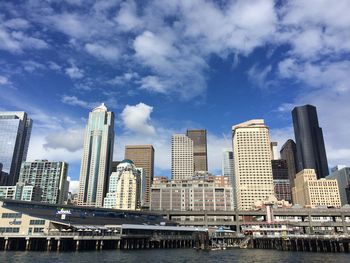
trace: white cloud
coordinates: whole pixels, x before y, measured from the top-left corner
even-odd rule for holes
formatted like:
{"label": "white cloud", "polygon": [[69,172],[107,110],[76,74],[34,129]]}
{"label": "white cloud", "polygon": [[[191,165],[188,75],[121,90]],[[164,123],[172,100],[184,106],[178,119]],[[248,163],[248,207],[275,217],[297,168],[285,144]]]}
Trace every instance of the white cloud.
{"label": "white cloud", "polygon": [[62,68],[61,66],[56,63],[52,61],[49,61],[48,63],[48,67],[52,70],[56,71],[60,71]]}
{"label": "white cloud", "polygon": [[114,85],[122,85],[128,82],[132,81],[137,81],[140,77],[138,73],[136,72],[127,72],[122,75],[118,76],[106,82],[109,84]]}
{"label": "white cloud", "polygon": [[45,69],[45,66],[42,64],[38,62],[31,60],[26,60],[28,61],[23,61],[22,63],[24,70],[30,73],[31,73],[37,70],[41,70]]}
{"label": "white cloud", "polygon": [[81,108],[91,109],[95,107],[99,104],[101,103],[97,102],[88,102],[80,99],[75,96],[73,96],[63,95],[61,99],[61,103],[62,102],[69,105],[83,107]]}
{"label": "white cloud", "polygon": [[132,1],[124,2],[123,2],[119,11],[115,19],[118,23],[120,27],[121,30],[126,31],[133,30],[133,29],[141,27],[143,25],[143,21],[137,16],[137,7],[134,1],[130,0]]}
{"label": "white cloud", "polygon": [[148,76],[143,78],[138,82],[141,84],[140,88],[143,89],[154,92],[159,93],[166,93],[168,89],[168,85],[166,82],[166,81],[160,79],[159,77],[155,76]]}
{"label": "white cloud", "polygon": [[90,36],[92,32],[90,31],[91,29],[87,23],[89,24],[91,20],[87,17],[79,16],[78,14],[70,13],[63,13],[59,14],[51,15],[47,17],[47,21],[52,23],[55,28],[63,33],[64,33],[72,37],[80,39],[81,38],[86,38]]}
{"label": "white cloud", "polygon": [[144,103],[140,103],[134,106],[126,105],[121,114],[121,116],[124,126],[129,130],[137,133],[150,135],[155,134],[155,128],[149,123],[151,119],[151,117],[150,116],[153,110],[153,107],[145,104]]}
{"label": "white cloud", "polygon": [[6,85],[10,83],[10,82],[7,77],[3,76],[0,75],[0,85]]}
{"label": "white cloud", "polygon": [[75,79],[80,79],[84,77],[84,71],[83,69],[79,69],[75,64],[71,64],[71,66],[65,69],[65,72],[70,78]]}
{"label": "white cloud", "polygon": [[68,177],[69,185],[69,192],[73,193],[74,194],[78,193],[79,191],[79,180],[72,180],[72,178],[70,177]]}
{"label": "white cloud", "polygon": [[16,18],[8,20],[3,23],[4,26],[13,29],[27,29],[30,25],[28,21],[24,19],[20,18]]}
{"label": "white cloud", "polygon": [[265,89],[269,88],[272,84],[272,83],[269,79],[268,81],[268,76],[271,72],[272,71],[272,67],[273,66],[269,65],[263,68],[260,68],[256,65],[255,65],[249,69],[247,73],[248,75],[248,77],[253,84],[254,85],[260,88]]}
{"label": "white cloud", "polygon": [[70,152],[74,152],[78,150],[81,150],[83,146],[83,143],[84,129],[66,129],[68,130],[63,130],[58,132],[54,132],[47,135],[45,138],[46,143],[43,145],[45,149],[65,149],[69,151]]}
{"label": "white cloud", "polygon": [[117,61],[120,55],[119,49],[117,47],[110,45],[103,45],[95,43],[87,43],[85,46],[86,51],[90,54],[98,58],[107,60],[112,61]]}

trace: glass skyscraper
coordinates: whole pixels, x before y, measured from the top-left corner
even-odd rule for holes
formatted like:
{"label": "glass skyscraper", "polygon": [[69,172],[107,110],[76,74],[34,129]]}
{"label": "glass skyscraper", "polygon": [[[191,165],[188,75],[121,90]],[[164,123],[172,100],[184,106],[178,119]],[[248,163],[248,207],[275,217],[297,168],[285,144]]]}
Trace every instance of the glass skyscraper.
{"label": "glass skyscraper", "polygon": [[311,105],[305,105],[303,106],[295,107],[292,112],[293,123],[296,143],[297,159],[297,170],[298,172],[304,169],[315,169],[317,178],[324,178],[329,174],[326,153],[323,136],[322,129],[319,125],[316,107]]}
{"label": "glass skyscraper", "polygon": [[0,162],[3,166],[2,171],[8,174],[6,180],[5,184],[10,185],[14,185],[17,183],[22,162],[26,160],[32,126],[32,120],[28,118],[26,112],[0,112]]}
{"label": "glass skyscraper", "polygon": [[113,112],[109,112],[104,104],[94,109],[90,112],[88,122],[85,133],[83,154],[82,158],[80,174],[79,194],[78,205],[85,206],[91,206],[102,207],[104,198],[106,193],[112,164],[114,137],[114,116]]}

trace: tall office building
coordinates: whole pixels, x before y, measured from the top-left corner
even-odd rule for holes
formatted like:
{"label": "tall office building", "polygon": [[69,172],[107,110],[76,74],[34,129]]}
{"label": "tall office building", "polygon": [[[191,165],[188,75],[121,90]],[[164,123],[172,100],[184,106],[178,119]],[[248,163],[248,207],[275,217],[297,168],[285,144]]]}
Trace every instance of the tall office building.
{"label": "tall office building", "polygon": [[7,173],[7,176],[5,184],[10,185],[14,185],[17,183],[22,162],[26,160],[28,149],[32,126],[32,120],[28,118],[27,114],[24,112],[0,112],[0,161],[3,165],[3,172]]}
{"label": "tall office building", "polygon": [[138,170],[132,160],[125,159],[119,164],[117,168],[117,172],[113,172],[110,177],[109,187],[107,195],[104,199],[104,208],[110,208],[128,210],[135,210],[139,209],[141,205],[142,187],[142,168]]}
{"label": "tall office building", "polygon": [[234,185],[234,165],[233,154],[232,150],[225,149],[222,153],[222,175],[223,175],[229,178],[229,181],[231,185]]}
{"label": "tall office building", "polygon": [[287,161],[282,159],[278,159],[280,160],[271,160],[274,186],[275,194],[277,200],[283,200],[287,201],[291,203],[292,201],[290,183],[287,164]]}
{"label": "tall office building", "polygon": [[189,138],[193,141],[194,169],[195,172],[200,171],[208,171],[207,149],[207,131],[202,129],[203,130],[187,130],[186,135]]}
{"label": "tall office building", "polygon": [[63,204],[65,200],[65,193],[68,191],[64,188],[68,185],[66,184],[67,178],[68,164],[64,162],[50,162],[47,160],[36,160],[33,162],[24,162],[21,167],[19,181],[20,183],[27,184],[40,188],[42,192],[41,201],[52,204]]}
{"label": "tall office building", "polygon": [[251,210],[255,202],[260,201],[274,194],[274,189],[272,173],[269,130],[262,119],[258,119],[256,120],[252,120],[236,125],[232,127],[233,143],[233,150],[235,173],[236,208],[239,210]]}
{"label": "tall office building", "polygon": [[149,206],[150,196],[150,189],[153,181],[154,173],[154,149],[152,145],[128,145],[126,146],[125,147],[125,159],[129,159],[133,161],[136,167],[141,168],[143,168],[143,172],[146,178],[146,189],[145,193],[144,198],[142,201],[143,205]]}
{"label": "tall office building", "polygon": [[300,171],[304,169],[315,169],[318,178],[324,178],[329,174],[326,153],[323,136],[322,130],[319,126],[317,114],[316,107],[311,105],[305,105],[303,106],[295,107],[292,112],[293,123],[296,142],[297,158],[297,171]]}
{"label": "tall office building", "polygon": [[288,139],[284,144],[282,147],[280,151],[281,159],[286,160],[287,164],[288,171],[288,175],[290,183],[291,189],[294,187],[294,182],[297,171],[296,172],[297,166],[297,161],[296,146],[295,142],[291,139]]}
{"label": "tall office building", "polygon": [[102,207],[104,198],[107,190],[108,182],[111,171],[113,153],[114,135],[114,116],[113,112],[108,111],[107,107],[103,104],[93,109],[91,113],[90,111],[88,122],[85,133],[83,153],[81,165],[80,176],[79,190],[78,205],[85,206],[91,206]]}
{"label": "tall office building", "polygon": [[172,173],[172,180],[185,180],[193,178],[194,172],[193,149],[193,142],[190,138],[183,134],[176,134],[172,136],[172,167],[171,165]]}

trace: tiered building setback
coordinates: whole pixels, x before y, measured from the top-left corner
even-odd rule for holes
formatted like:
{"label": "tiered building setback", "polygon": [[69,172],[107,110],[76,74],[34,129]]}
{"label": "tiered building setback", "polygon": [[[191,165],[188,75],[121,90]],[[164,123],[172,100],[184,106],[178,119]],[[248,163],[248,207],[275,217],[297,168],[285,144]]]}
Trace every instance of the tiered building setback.
{"label": "tiered building setback", "polygon": [[88,122],[85,133],[83,154],[82,158],[80,174],[79,192],[78,205],[83,206],[91,206],[102,207],[107,188],[112,162],[114,138],[114,116],[113,112],[108,111],[106,106],[103,104],[90,111]]}

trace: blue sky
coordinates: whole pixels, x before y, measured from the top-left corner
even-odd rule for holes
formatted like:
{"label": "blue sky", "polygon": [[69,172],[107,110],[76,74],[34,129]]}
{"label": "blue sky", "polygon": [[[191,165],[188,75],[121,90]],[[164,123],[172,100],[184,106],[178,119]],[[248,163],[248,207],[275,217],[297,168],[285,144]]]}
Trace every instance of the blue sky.
{"label": "blue sky", "polygon": [[83,132],[89,110],[103,101],[116,115],[115,160],[122,159],[125,144],[153,144],[156,151],[156,175],[170,175],[170,141],[172,133],[185,133],[187,128],[207,128],[208,134],[209,170],[216,174],[220,173],[222,148],[230,147],[231,125],[255,118],[263,118],[270,128],[272,140],[278,141],[280,145],[288,138],[294,138],[290,111],[294,106],[308,103],[317,105],[320,123],[324,133],[329,165],[350,164],[350,109],[349,105],[350,97],[350,1],[314,0],[302,1],[244,0],[230,1],[176,0],[171,1],[67,0],[0,1],[0,110],[26,110],[34,121],[28,159],[63,160],[69,162],[72,185],[75,189],[79,175]]}

